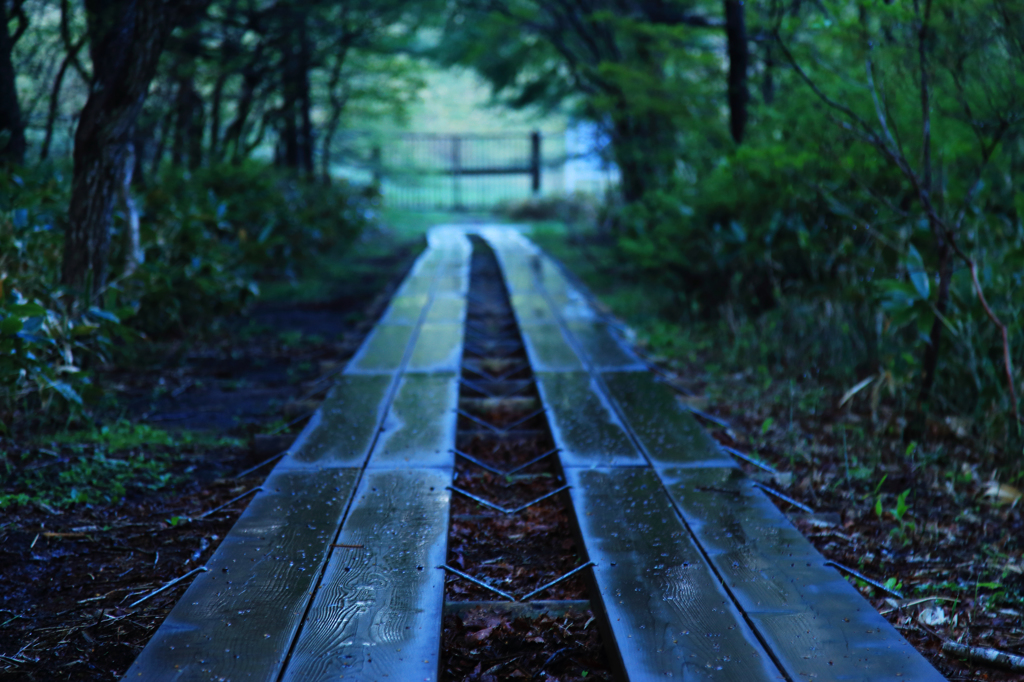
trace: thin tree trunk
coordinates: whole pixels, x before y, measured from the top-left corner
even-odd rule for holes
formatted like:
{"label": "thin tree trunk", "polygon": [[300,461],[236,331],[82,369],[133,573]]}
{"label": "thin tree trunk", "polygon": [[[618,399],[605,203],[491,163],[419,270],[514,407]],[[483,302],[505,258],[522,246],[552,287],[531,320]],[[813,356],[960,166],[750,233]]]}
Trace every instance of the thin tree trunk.
{"label": "thin tree trunk", "polygon": [[762,89],[762,99],[764,104],[771,105],[774,101],[775,88],[774,77],[774,69],[775,65],[771,42],[770,41],[765,44],[764,53]]}
{"label": "thin tree trunk", "polygon": [[159,173],[160,166],[167,147],[167,143],[173,127],[173,110],[164,115],[159,123],[159,134],[151,162],[150,173],[155,176]]}
{"label": "thin tree trunk", "polygon": [[728,82],[728,97],[730,112],[730,130],[736,145],[742,142],[748,118],[748,103],[749,99],[748,80],[749,47],[745,25],[744,4],[741,0],[724,0],[725,17],[729,59]]}
{"label": "thin tree trunk", "polygon": [[51,93],[44,138],[40,153],[40,160],[44,161],[48,158],[60,102],[60,94],[64,78],[68,68],[76,58],[78,53],[85,43],[85,36],[72,46],[62,62],[55,77]]}
{"label": "thin tree trunk", "polygon": [[297,124],[297,107],[300,96],[300,83],[295,79],[298,75],[298,58],[295,47],[290,45],[287,49],[281,74],[282,79],[283,103],[281,109],[281,115],[282,125],[280,129],[281,139],[283,146],[283,154],[280,160],[285,167],[298,170],[300,161],[299,138],[299,128]]}
{"label": "thin tree trunk", "polygon": [[124,277],[132,274],[144,260],[144,252],[141,246],[139,214],[135,203],[131,195],[131,189],[133,174],[136,163],[136,153],[133,145],[129,145],[128,151],[125,161],[124,175],[120,192],[125,214],[125,225],[123,245],[125,256]]}
{"label": "thin tree trunk", "polygon": [[218,75],[211,98],[211,113],[209,151],[209,156],[212,164],[213,163],[221,160],[220,147],[220,135],[222,102],[223,92],[229,73],[226,71]]}
{"label": "thin tree trunk", "polygon": [[0,0],[0,162],[6,161],[18,164],[23,163],[26,149],[26,141],[24,131],[24,123],[17,94],[12,54],[14,40],[9,32],[6,0]]}
{"label": "thin tree trunk", "polygon": [[300,89],[298,100],[301,126],[301,144],[300,148],[302,169],[309,178],[314,177],[314,137],[311,119],[311,111],[312,103],[311,99],[310,78],[311,57],[306,17],[302,17],[299,51],[298,70]]}
{"label": "thin tree trunk", "polygon": [[338,92],[338,87],[340,83],[342,70],[347,56],[348,48],[347,44],[342,44],[339,50],[329,77],[328,90],[330,113],[325,126],[321,155],[321,172],[323,184],[330,184],[331,179],[330,172],[330,162],[332,154],[333,140],[348,98],[347,93],[343,94]]}

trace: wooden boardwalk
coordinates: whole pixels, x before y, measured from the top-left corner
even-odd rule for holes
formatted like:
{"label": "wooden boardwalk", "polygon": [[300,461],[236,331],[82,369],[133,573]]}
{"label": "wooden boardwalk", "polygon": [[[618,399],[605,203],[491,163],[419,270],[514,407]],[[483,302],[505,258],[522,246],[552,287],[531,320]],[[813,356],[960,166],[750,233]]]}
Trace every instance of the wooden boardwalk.
{"label": "wooden boardwalk", "polygon": [[[939,680],[943,679],[803,537],[627,347],[558,268],[513,228],[479,227],[499,261],[565,477],[594,585],[589,604],[603,620],[609,658],[621,676],[633,682],[660,679],[761,680]],[[445,575],[437,567],[445,562],[471,245],[461,228],[432,229],[428,247],[315,416],[126,675],[124,680],[438,680]],[[538,596],[532,608],[555,612],[568,608]]]}

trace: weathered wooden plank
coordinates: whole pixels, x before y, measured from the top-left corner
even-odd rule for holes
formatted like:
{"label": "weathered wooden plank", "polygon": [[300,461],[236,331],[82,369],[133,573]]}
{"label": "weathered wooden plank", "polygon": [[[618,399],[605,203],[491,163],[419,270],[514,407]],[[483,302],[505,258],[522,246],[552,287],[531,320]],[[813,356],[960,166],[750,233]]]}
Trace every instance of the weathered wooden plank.
{"label": "weathered wooden plank", "polygon": [[444,573],[436,568],[445,559],[451,473],[435,470],[368,471],[338,540],[340,544],[363,546],[359,548],[339,548],[331,555],[323,580],[295,646],[295,650],[282,679],[306,682],[337,679],[374,681],[385,679],[405,681],[436,680],[442,617]]}
{"label": "weathered wooden plank", "polygon": [[393,297],[387,310],[378,324],[395,325],[403,324],[410,325],[418,323],[422,312],[430,297],[425,294],[403,295]]}
{"label": "weathered wooden plank", "polygon": [[792,679],[858,680],[864,682],[886,679],[936,681],[944,679],[835,569],[824,565],[825,559],[749,479],[736,469],[667,469],[659,472],[669,492],[742,609]]}
{"label": "weathered wooden plank", "polygon": [[429,294],[432,288],[435,277],[433,272],[428,270],[422,274],[409,274],[397,291],[397,295],[402,296],[416,296]]}
{"label": "weathered wooden plank", "polygon": [[555,443],[560,449],[559,457],[564,467],[646,466],[647,462],[635,447],[608,403],[590,375],[584,372],[561,372],[555,373],[539,372],[535,375],[543,403],[548,410],[547,416]]}
{"label": "weathered wooden plank", "polygon": [[408,468],[453,467],[453,458],[451,448],[455,442],[455,435],[459,387],[456,374],[407,374],[403,377],[368,464],[369,468]]}
{"label": "weathered wooden plank", "polygon": [[655,467],[670,466],[735,466],[732,460],[724,456],[714,440],[678,402],[672,389],[647,372],[606,372],[601,375],[628,426],[634,433]]}
{"label": "weathered wooden plank", "polygon": [[466,300],[463,294],[443,294],[435,297],[425,319],[425,323],[464,323],[466,310]]}
{"label": "weathered wooden plank", "polygon": [[206,565],[209,569],[194,581],[124,677],[125,682],[235,680],[276,681],[301,620],[356,481],[357,470],[338,470],[323,472],[278,472],[269,478]]}
{"label": "weathered wooden plank", "polygon": [[571,320],[566,323],[566,327],[588,359],[593,368],[604,371],[647,371],[647,367],[633,351],[626,347],[613,333],[606,323],[597,321]]}
{"label": "weathered wooden plank", "polygon": [[392,378],[388,375],[342,375],[328,394],[316,416],[293,447],[291,453],[283,459],[279,467],[360,467],[366,461],[387,407],[387,400]]}
{"label": "weathered wooden plank", "polygon": [[345,370],[345,374],[370,374],[395,373],[400,367],[408,344],[415,328],[415,325],[403,325],[380,324],[375,327],[361,347],[350,361]]}
{"label": "weathered wooden plank", "polygon": [[465,294],[468,289],[468,277],[467,273],[454,271],[440,273],[437,280],[436,291],[439,294]]}
{"label": "weathered wooden plank", "polygon": [[674,511],[654,472],[650,468],[566,469],[567,478],[589,557],[595,562],[594,573],[627,675],[633,681],[670,678],[748,682],[785,679],[757,640],[709,567]]}
{"label": "weathered wooden plank", "polygon": [[406,368],[406,372],[458,372],[462,355],[463,327],[462,323],[425,323],[420,329],[412,354]]}
{"label": "weathered wooden plank", "polygon": [[554,372],[564,372],[581,371],[584,367],[575,351],[565,339],[559,324],[523,324],[520,329],[531,365],[534,371]]}

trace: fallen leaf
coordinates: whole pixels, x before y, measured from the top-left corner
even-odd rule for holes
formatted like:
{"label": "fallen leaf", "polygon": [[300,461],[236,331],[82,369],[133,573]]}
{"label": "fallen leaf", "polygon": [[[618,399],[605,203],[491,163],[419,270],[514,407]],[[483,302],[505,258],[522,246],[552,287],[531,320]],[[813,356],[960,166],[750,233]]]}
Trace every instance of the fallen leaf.
{"label": "fallen leaf", "polygon": [[481,642],[489,637],[495,628],[493,627],[487,627],[478,631],[466,635],[466,639],[471,642],[477,643]]}
{"label": "fallen leaf", "polygon": [[847,391],[842,397],[839,403],[839,407],[841,407],[855,396],[859,392],[871,383],[877,377],[871,376],[858,383]]}
{"label": "fallen leaf", "polygon": [[918,616],[918,621],[927,626],[932,627],[943,625],[948,623],[948,619],[943,609],[936,606],[922,609]]}
{"label": "fallen leaf", "polygon": [[987,486],[983,496],[993,498],[997,504],[1016,504],[1024,494],[1014,487],[1006,484],[1001,484],[995,481],[990,481]]}

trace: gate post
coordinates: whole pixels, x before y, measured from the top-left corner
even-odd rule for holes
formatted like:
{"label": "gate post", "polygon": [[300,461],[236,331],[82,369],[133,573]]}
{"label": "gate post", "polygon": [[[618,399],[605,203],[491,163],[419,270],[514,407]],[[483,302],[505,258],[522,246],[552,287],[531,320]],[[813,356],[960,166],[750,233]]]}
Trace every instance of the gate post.
{"label": "gate post", "polygon": [[452,137],[452,148],[451,152],[453,184],[453,201],[455,210],[463,210],[461,194],[461,139],[458,135]]}
{"label": "gate post", "polygon": [[530,170],[532,178],[532,192],[536,195],[540,193],[541,187],[541,133],[535,130],[531,134],[531,163]]}
{"label": "gate post", "polygon": [[382,149],[379,143],[375,143],[371,151],[371,157],[370,162],[372,177],[372,184],[382,193],[383,173]]}

